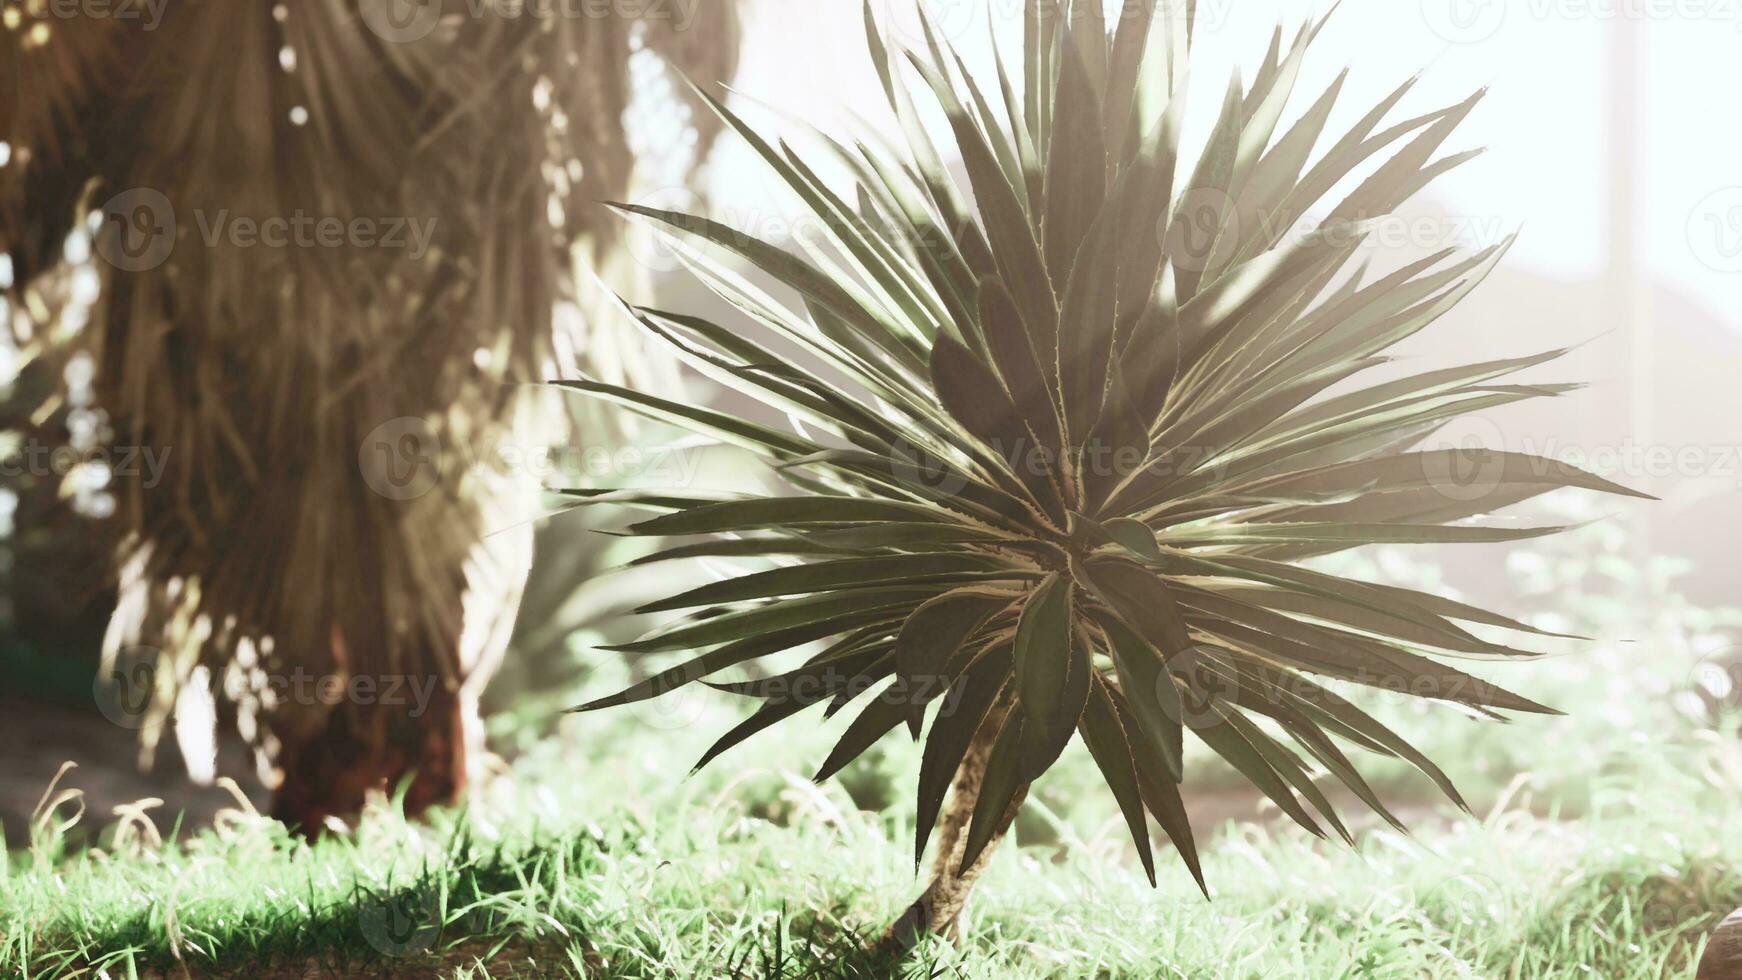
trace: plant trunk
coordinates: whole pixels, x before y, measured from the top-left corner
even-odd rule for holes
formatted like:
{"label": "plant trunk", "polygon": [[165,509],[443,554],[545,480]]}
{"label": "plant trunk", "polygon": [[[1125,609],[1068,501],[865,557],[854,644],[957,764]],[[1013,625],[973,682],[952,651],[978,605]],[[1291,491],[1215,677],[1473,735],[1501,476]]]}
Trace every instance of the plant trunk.
{"label": "plant trunk", "polygon": [[[280,707],[291,714],[271,720],[270,729],[279,742],[273,764],[282,777],[274,793],[272,815],[312,838],[338,823],[348,825],[374,792],[395,793],[408,778],[402,809],[407,817],[460,801],[470,783],[485,775],[489,758],[480,708],[481,697],[506,655],[533,556],[532,525],[523,523],[492,535],[467,555],[462,588],[451,595],[452,648],[437,642],[403,652],[402,667],[379,676],[355,678],[375,682],[321,716],[308,713],[314,706],[293,702]],[[333,627],[331,664],[348,665],[359,663],[341,628]],[[360,660],[365,665],[378,665],[384,658],[378,655]],[[380,667],[363,666],[362,674],[376,673]]]}
{"label": "plant trunk", "polygon": [[283,779],[273,795],[272,815],[306,836],[314,837],[334,827],[333,821],[348,825],[363,808],[372,791],[392,795],[409,776],[404,801],[405,816],[415,816],[432,807],[457,802],[466,788],[468,767],[473,751],[471,733],[479,729],[477,701],[438,683],[421,711],[414,703],[377,704],[358,709],[345,705],[331,712],[324,726],[309,740],[282,744],[277,764]]}
{"label": "plant trunk", "polygon": [[1014,797],[987,844],[970,867],[962,867],[971,819],[996,737],[1009,711],[1008,704],[992,709],[976,733],[958,769],[938,829],[938,840],[931,881],[922,893],[886,931],[879,947],[890,954],[906,954],[928,935],[959,941],[959,920],[975,883],[985,868],[997,846],[1007,834],[1029,789],[1025,786]]}
{"label": "plant trunk", "polygon": [[1709,941],[1699,965],[1696,980],[1742,980],[1742,910],[1736,910],[1717,927]]}

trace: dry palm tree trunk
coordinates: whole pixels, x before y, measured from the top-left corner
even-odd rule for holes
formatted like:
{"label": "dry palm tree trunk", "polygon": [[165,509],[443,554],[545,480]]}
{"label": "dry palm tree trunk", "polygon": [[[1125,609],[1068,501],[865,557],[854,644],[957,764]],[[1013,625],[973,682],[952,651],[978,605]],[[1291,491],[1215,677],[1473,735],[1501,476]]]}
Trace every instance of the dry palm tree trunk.
{"label": "dry palm tree trunk", "polygon": [[996,738],[1011,710],[1008,703],[989,711],[968,748],[952,783],[950,796],[939,821],[937,849],[931,879],[924,891],[885,932],[880,947],[893,955],[908,952],[927,934],[953,940],[959,939],[959,921],[974,886],[1000,841],[1006,836],[1029,790],[1025,785],[1011,801],[987,844],[970,867],[961,867],[968,841],[968,831]]}
{"label": "dry palm tree trunk", "polygon": [[116,444],[159,452],[166,463],[151,481],[115,474],[122,579],[106,652],[146,646],[160,651],[148,743],[172,726],[185,743],[220,695],[238,702],[237,723],[278,769],[278,814],[311,831],[358,808],[366,794],[412,778],[408,810],[457,797],[478,740],[477,697],[504,650],[528,564],[538,481],[496,467],[491,447],[531,449],[517,383],[549,378],[562,360],[552,310],[573,295],[573,248],[608,244],[613,221],[597,202],[625,197],[633,160],[623,126],[635,50],[662,52],[704,82],[730,73],[736,36],[733,4],[709,3],[690,21],[600,17],[533,16],[508,0],[444,4],[418,31],[382,30],[375,0],[249,0],[226,6],[167,4],[159,22],[48,16],[43,5],[0,0],[0,137],[11,159],[0,165],[0,250],[12,255],[11,308],[23,308],[40,278],[53,272],[73,228],[90,226],[102,287],[84,333]]}

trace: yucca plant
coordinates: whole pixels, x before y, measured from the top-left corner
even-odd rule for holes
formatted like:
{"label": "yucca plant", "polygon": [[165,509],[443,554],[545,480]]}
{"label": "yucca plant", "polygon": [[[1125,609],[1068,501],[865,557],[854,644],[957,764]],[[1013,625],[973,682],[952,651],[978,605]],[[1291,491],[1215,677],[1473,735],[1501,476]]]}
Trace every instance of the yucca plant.
{"label": "yucca plant", "polygon": [[[932,32],[922,53],[891,52],[867,12],[871,54],[906,138],[905,146],[819,140],[858,185],[854,201],[838,196],[792,148],[768,143],[718,100],[712,106],[809,208],[829,238],[803,257],[698,216],[624,207],[665,226],[694,272],[761,330],[641,307],[630,312],[705,375],[795,420],[788,428],[604,383],[573,386],[762,453],[793,487],[787,496],[622,493],[579,497],[661,510],[628,530],[637,535],[704,536],[646,559],[765,558],[775,567],[712,583],[645,608],[696,612],[623,650],[706,652],[581,710],[633,703],[747,664],[761,673],[713,686],[763,702],[700,762],[813,705],[828,715],[864,703],[816,777],[829,778],[885,735],[904,726],[925,742],[918,784],[917,862],[942,814],[935,878],[890,939],[952,930],[970,884],[1032,784],[1079,734],[1115,797],[1153,882],[1148,815],[1203,885],[1180,784],[1187,729],[1308,830],[1350,835],[1314,777],[1322,771],[1395,824],[1346,751],[1350,747],[1408,760],[1458,801],[1443,770],[1340,693],[1354,683],[1460,705],[1479,716],[1550,710],[1435,659],[1531,656],[1494,636],[1541,631],[1447,597],[1336,577],[1297,561],[1371,543],[1503,542],[1558,531],[1468,521],[1562,486],[1629,495],[1632,491],[1556,461],[1499,451],[1427,451],[1416,447],[1453,417],[1574,387],[1495,383],[1558,352],[1445,368],[1362,386],[1350,380],[1385,363],[1384,351],[1446,313],[1494,267],[1504,246],[1460,258],[1443,251],[1372,280],[1352,263],[1371,225],[1470,153],[1434,157],[1476,98],[1383,127],[1406,82],[1312,162],[1342,79],[1283,132],[1278,121],[1318,22],[1302,28],[1285,52],[1280,30],[1250,86],[1231,85],[1202,154],[1189,165],[1179,151],[1191,14],[1135,0],[1109,25],[1098,1],[1036,0],[1028,9],[1021,90],[1004,66],[989,92]],[[918,118],[917,90],[941,105],[971,190],[971,207]],[[1397,146],[1307,234],[1295,227],[1344,177]],[[731,252],[803,300],[792,309],[716,258]],[[815,650],[794,666],[775,658]]]}

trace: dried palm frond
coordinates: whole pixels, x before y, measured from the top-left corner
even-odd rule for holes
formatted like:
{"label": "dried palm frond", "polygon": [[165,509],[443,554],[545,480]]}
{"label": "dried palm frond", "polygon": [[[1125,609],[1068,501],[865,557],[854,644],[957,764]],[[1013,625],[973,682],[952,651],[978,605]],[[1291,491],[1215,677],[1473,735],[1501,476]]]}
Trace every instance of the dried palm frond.
{"label": "dried palm frond", "polygon": [[[868,138],[823,144],[858,184],[854,201],[836,195],[796,151],[769,143],[717,100],[713,107],[799,197],[831,240],[802,256],[699,216],[624,207],[671,230],[698,276],[760,331],[643,307],[632,314],[702,373],[796,421],[783,427],[600,382],[571,386],[761,453],[793,488],[789,496],[627,492],[581,498],[663,511],[628,528],[633,535],[702,536],[649,558],[767,558],[776,566],[680,593],[643,610],[695,612],[622,650],[705,652],[582,710],[633,703],[753,663],[763,679],[713,684],[762,705],[704,755],[702,764],[774,723],[820,705],[828,715],[863,704],[816,778],[829,778],[893,729],[928,730],[918,784],[917,861],[964,758],[982,765],[957,786],[966,838],[942,849],[965,878],[1033,782],[1079,734],[1108,782],[1153,880],[1146,812],[1155,817],[1195,876],[1199,865],[1181,793],[1182,747],[1190,731],[1309,831],[1349,833],[1312,774],[1321,769],[1395,824],[1346,751],[1350,746],[1410,761],[1457,801],[1443,770],[1337,691],[1346,683],[1408,693],[1489,715],[1550,710],[1445,662],[1533,655],[1488,633],[1536,634],[1531,626],[1442,596],[1336,577],[1297,562],[1365,544],[1511,541],[1558,531],[1469,521],[1561,486],[1641,496],[1560,462],[1505,452],[1417,450],[1427,435],[1461,414],[1570,390],[1570,386],[1497,382],[1560,352],[1437,369],[1364,386],[1351,382],[1473,290],[1505,250],[1435,255],[1368,282],[1353,262],[1370,226],[1470,153],[1435,157],[1476,98],[1386,126],[1406,82],[1313,160],[1341,80],[1284,131],[1277,125],[1317,23],[1273,44],[1249,87],[1231,86],[1201,155],[1189,161],[1179,151],[1190,10],[1133,0],[1112,30],[1094,0],[1062,7],[1043,0],[1029,4],[1021,92],[1008,71],[984,89],[934,34],[922,52],[889,51],[867,12],[870,50],[907,142],[889,149]],[[951,180],[915,106],[924,91],[944,110],[974,203]],[[1313,229],[1296,228],[1308,210],[1367,160],[1381,161]],[[732,254],[803,300],[793,309],[717,259]],[[820,643],[823,649],[790,667],[772,658]]]}
{"label": "dried palm frond", "polygon": [[[510,601],[526,562],[526,499],[537,487],[467,468],[475,453],[509,433],[518,404],[514,382],[549,375],[557,359],[552,310],[572,295],[573,246],[608,247],[613,237],[595,202],[625,193],[633,160],[622,129],[631,94],[628,66],[638,48],[669,52],[710,78],[730,68],[735,50],[735,7],[713,2],[692,22],[533,14],[520,4],[447,2],[428,32],[404,38],[380,31],[370,15],[380,0],[286,0],[224,9],[171,4],[149,29],[140,20],[50,17],[35,3],[7,2],[0,34],[0,82],[7,84],[0,136],[12,149],[0,177],[0,245],[12,255],[14,295],[28,293],[61,258],[61,243],[94,212],[95,251],[109,260],[86,338],[116,443],[168,453],[157,485],[121,480],[116,488],[128,568],[110,649],[134,643],[165,647],[168,679],[147,737],[162,729],[179,687],[201,663],[284,674],[436,678],[449,697],[488,671],[463,644],[500,633],[465,614],[473,594],[494,590]],[[342,725],[379,748],[397,720],[365,707],[297,704],[273,712],[272,738],[295,744]],[[374,221],[372,239],[397,227],[397,245],[358,240],[250,246],[223,233],[238,223],[301,218]],[[406,463],[443,475],[423,493],[399,495],[372,483],[363,454],[375,442],[396,450],[406,434],[421,440]]]}

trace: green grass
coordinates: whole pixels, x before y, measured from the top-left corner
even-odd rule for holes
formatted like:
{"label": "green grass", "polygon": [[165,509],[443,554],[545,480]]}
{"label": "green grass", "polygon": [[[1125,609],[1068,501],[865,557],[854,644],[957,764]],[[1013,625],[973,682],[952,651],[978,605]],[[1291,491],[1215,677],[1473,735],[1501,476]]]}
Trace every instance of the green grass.
{"label": "green grass", "polygon": [[[84,854],[62,861],[14,868],[0,901],[0,973],[59,976],[100,967],[117,976],[173,969],[177,950],[194,974],[270,975],[272,970],[443,972],[500,975],[580,972],[589,963],[608,976],[882,976],[858,951],[917,887],[904,855],[908,826],[852,808],[843,792],[769,774],[748,779],[729,794],[690,783],[629,799],[588,791],[584,768],[565,787],[527,794],[515,818],[457,820],[419,831],[382,812],[352,841],[329,841],[312,848],[290,841],[266,822],[248,822],[158,853]],[[1155,892],[1122,861],[1121,829],[1109,823],[1066,845],[1005,850],[982,885],[962,950],[932,947],[907,968],[913,975],[1267,977],[1576,976],[1653,978],[1687,974],[1706,932],[1742,899],[1742,870],[1724,856],[1742,853],[1734,787],[1701,816],[1683,809],[1667,784],[1649,799],[1623,792],[1579,822],[1558,822],[1515,810],[1449,822],[1413,842],[1388,831],[1368,830],[1355,850],[1327,846],[1295,832],[1232,827],[1218,837],[1207,864],[1215,898],[1205,902],[1182,872],[1170,865]],[[1702,763],[1736,766],[1736,747],[1713,740]],[[1687,792],[1711,794],[1711,785],[1689,778]]]}
{"label": "green grass", "polygon": [[[1432,805],[1422,779],[1369,759],[1381,795],[1406,807],[1414,839],[1367,819],[1352,850],[1270,822],[1223,825],[1203,846],[1214,900],[1205,901],[1177,863],[1163,860],[1159,889],[1144,882],[1112,803],[1073,753],[1045,780],[978,890],[960,949],[935,943],[901,966],[873,961],[862,950],[921,886],[910,863],[914,748],[898,736],[823,788],[805,779],[839,730],[797,729],[735,749],[726,764],[686,778],[688,763],[739,715],[730,698],[706,694],[626,711],[566,718],[520,716],[514,731],[531,733],[510,777],[483,791],[470,811],[413,827],[383,806],[351,837],[308,846],[243,811],[217,830],[155,847],[128,833],[98,849],[70,852],[53,832],[14,852],[0,887],[0,976],[156,975],[619,976],[1265,977],[1689,977],[1708,931],[1742,899],[1742,749],[1733,712],[1705,718],[1685,710],[1689,675],[1736,619],[1684,606],[1667,572],[1600,560],[1612,548],[1599,537],[1518,563],[1522,595],[1536,583],[1554,599],[1531,601],[1598,639],[1579,653],[1506,669],[1512,687],[1574,713],[1497,725],[1385,703],[1399,729],[1445,760],[1481,816]],[[1210,757],[1193,757],[1188,785],[1202,793],[1234,784]],[[600,663],[591,684],[611,689],[621,667]],[[1391,577],[1430,573],[1391,566]]]}

